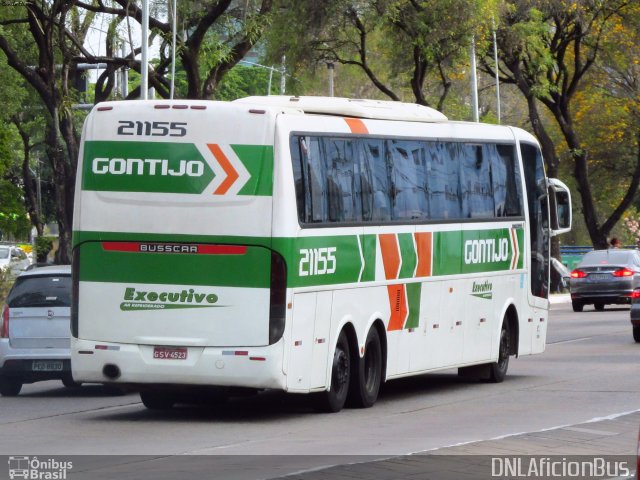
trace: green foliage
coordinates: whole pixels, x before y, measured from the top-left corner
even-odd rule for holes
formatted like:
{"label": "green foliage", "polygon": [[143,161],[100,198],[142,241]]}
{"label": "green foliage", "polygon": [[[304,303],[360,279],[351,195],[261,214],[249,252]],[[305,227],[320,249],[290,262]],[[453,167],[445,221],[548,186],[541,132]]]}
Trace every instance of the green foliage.
{"label": "green foliage", "polygon": [[[242,65],[238,65],[227,73],[219,86],[217,93],[217,99],[222,100],[233,100],[247,96],[260,95],[267,95],[269,83],[269,70],[255,66],[251,67]],[[276,72],[272,76],[271,94],[278,94],[280,74]]]}
{"label": "green foliage", "polygon": [[48,237],[42,236],[36,238],[35,250],[37,262],[46,262],[47,256],[53,247],[54,237]]}

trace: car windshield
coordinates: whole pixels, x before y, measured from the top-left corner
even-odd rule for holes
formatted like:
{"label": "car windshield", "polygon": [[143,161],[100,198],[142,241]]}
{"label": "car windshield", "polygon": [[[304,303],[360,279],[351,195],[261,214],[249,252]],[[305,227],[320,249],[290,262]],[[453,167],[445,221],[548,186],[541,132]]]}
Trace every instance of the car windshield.
{"label": "car windshield", "polygon": [[4,259],[9,258],[10,253],[10,249],[7,247],[0,247],[0,259]]}
{"label": "car windshield", "polygon": [[611,250],[600,250],[587,252],[580,263],[580,266],[593,266],[607,264],[628,264],[633,262],[634,251],[610,249]]}
{"label": "car windshield", "polygon": [[69,307],[71,298],[71,277],[67,275],[50,275],[46,276],[30,276],[19,278],[16,282],[8,297],[7,302],[10,308],[31,307],[52,307],[56,306]]}

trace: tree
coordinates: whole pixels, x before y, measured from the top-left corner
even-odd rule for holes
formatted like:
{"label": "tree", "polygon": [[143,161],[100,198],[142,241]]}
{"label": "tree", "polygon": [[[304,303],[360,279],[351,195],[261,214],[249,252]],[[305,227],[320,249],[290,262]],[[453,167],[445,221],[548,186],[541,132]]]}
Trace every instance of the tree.
{"label": "tree", "polygon": [[84,42],[93,14],[81,17],[74,1],[55,0],[51,1],[33,1],[3,9],[0,19],[0,48],[6,56],[8,65],[21,75],[40,98],[45,120],[44,136],[46,157],[51,167],[55,184],[56,206],[56,215],[59,227],[59,248],[56,260],[60,263],[70,263],[70,249],[76,164],[78,153],[79,136],[76,127],[76,120],[69,101],[73,98],[69,80],[75,65],[73,60]]}
{"label": "tree", "polygon": [[[255,45],[269,24],[273,0],[247,0],[242,2],[230,0],[219,0],[215,2],[203,2],[199,0],[186,0],[179,3],[178,15],[185,40],[178,38],[177,52],[186,76],[187,84],[186,97],[192,99],[213,98],[222,79]],[[130,0],[114,0],[115,8],[100,2],[91,4],[78,1],[77,5],[89,11],[112,15],[115,19],[111,24],[107,38],[107,56],[93,56],[87,50],[82,50],[83,60],[92,63],[107,63],[108,67],[98,80],[100,97],[105,99],[109,92],[109,79],[118,67],[128,67],[140,72],[140,62],[135,59],[141,48],[133,48],[125,58],[115,56],[116,26],[127,18],[142,22],[142,12],[137,3]],[[156,9],[159,15],[150,17],[149,23],[152,33],[162,38],[161,59],[149,73],[149,83],[165,98],[169,96],[168,68],[171,62],[169,51],[171,46],[171,23],[162,21],[167,15],[162,9]],[[138,98],[139,90],[134,88],[128,98]]]}
{"label": "tree", "polygon": [[372,2],[340,0],[328,2],[302,2],[290,0],[285,2],[287,12],[277,20],[272,32],[272,55],[285,53],[292,64],[310,61],[323,63],[328,62],[360,68],[382,94],[393,100],[400,100],[409,91],[416,103],[443,109],[452,84],[451,72],[467,61],[473,34],[482,35],[490,22],[495,7],[493,2],[470,0],[376,0]]}
{"label": "tree", "polygon": [[[550,177],[557,175],[560,159],[555,145],[538,110],[538,104],[544,105],[551,115],[565,142],[580,196],[582,211],[587,229],[595,247],[606,248],[608,234],[632,202],[640,181],[640,157],[630,173],[631,180],[622,198],[604,222],[600,223],[589,174],[589,152],[579,134],[572,108],[578,93],[591,72],[607,38],[616,23],[630,7],[630,2],[622,0],[604,2],[555,0],[533,0],[528,2],[510,1],[502,17],[502,23],[498,31],[498,43],[500,51],[502,80],[516,85],[526,99],[533,128],[541,143]],[[484,68],[491,70],[487,61]]]}

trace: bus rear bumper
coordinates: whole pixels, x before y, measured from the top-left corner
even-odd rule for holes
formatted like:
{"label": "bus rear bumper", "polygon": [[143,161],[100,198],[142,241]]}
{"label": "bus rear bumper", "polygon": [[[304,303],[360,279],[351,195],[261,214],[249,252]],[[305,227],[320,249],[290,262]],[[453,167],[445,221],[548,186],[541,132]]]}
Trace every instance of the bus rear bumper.
{"label": "bus rear bumper", "polygon": [[71,360],[73,379],[78,382],[97,383],[111,383],[135,385],[191,385],[244,387],[262,389],[268,388],[286,390],[286,377],[283,371],[283,340],[271,346],[259,347],[186,347],[186,359],[164,359],[154,358],[154,346],[148,345],[124,344],[99,342],[71,338]]}

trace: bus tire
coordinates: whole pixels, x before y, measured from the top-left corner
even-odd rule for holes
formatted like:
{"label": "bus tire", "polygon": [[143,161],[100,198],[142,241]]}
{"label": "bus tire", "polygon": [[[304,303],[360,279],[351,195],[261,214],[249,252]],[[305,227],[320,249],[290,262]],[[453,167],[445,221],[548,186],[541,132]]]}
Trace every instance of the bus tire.
{"label": "bus tire", "polygon": [[510,331],[508,322],[506,318],[502,325],[501,333],[500,337],[498,361],[494,363],[490,364],[489,382],[494,383],[501,383],[506,376],[509,362],[510,344]]}
{"label": "bus tire", "polygon": [[381,384],[382,376],[382,349],[381,342],[377,328],[372,326],[366,338],[364,350],[364,356],[358,360],[357,368],[354,368],[354,374],[351,379],[349,404],[356,407],[367,408],[372,406],[377,400]]}
{"label": "bus tire", "polygon": [[154,410],[166,410],[170,409],[174,406],[175,402],[175,397],[167,392],[157,391],[140,391],[140,397],[143,404],[147,409]]}
{"label": "bus tire", "polygon": [[332,362],[331,375],[331,383],[330,390],[317,394],[316,400],[316,409],[320,411],[334,413],[340,411],[344,406],[348,395],[351,376],[351,366],[349,342],[346,334],[343,330],[340,334],[337,341]]}

